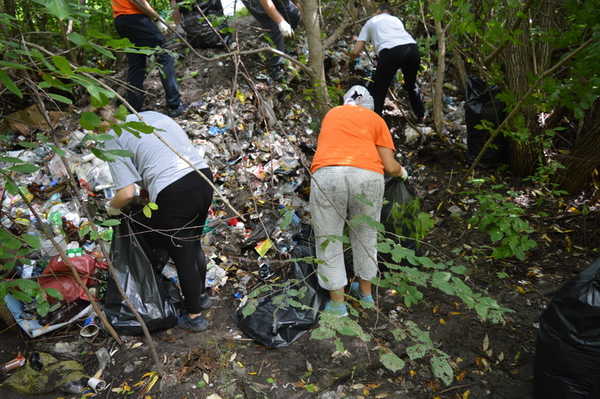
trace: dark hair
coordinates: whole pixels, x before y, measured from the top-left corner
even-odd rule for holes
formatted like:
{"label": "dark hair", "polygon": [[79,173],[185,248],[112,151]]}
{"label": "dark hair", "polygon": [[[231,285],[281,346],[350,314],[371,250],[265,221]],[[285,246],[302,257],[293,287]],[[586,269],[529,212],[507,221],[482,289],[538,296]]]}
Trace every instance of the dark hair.
{"label": "dark hair", "polygon": [[388,12],[389,14],[392,10],[392,9],[391,5],[387,2],[381,2],[378,7],[379,10],[383,12]]}

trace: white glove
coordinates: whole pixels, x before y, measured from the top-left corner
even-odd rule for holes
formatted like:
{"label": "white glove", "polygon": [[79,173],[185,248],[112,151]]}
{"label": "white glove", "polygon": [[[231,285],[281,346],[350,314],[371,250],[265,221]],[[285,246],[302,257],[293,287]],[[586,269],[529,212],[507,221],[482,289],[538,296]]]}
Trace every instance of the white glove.
{"label": "white glove", "polygon": [[284,37],[288,37],[293,36],[293,30],[289,23],[285,20],[282,20],[278,25],[279,29]]}
{"label": "white glove", "polygon": [[117,216],[121,214],[121,210],[113,207],[111,206],[111,202],[109,201],[108,200],[105,204],[105,209],[108,215],[111,216]]}
{"label": "white glove", "polygon": [[401,172],[399,176],[403,181],[405,181],[407,180],[409,176],[407,171],[406,168],[402,167],[401,170]]}

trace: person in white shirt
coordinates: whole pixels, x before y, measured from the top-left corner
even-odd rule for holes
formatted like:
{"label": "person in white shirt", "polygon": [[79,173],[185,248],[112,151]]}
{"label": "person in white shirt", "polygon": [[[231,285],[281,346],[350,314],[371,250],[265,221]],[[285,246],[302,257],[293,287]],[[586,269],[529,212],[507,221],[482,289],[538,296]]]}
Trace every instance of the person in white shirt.
{"label": "person in white shirt", "polygon": [[374,111],[381,115],[388,89],[398,69],[402,70],[404,81],[403,87],[407,92],[412,109],[418,122],[423,119],[425,111],[420,92],[416,84],[416,78],[420,63],[420,56],[415,40],[405,29],[401,20],[391,15],[391,8],[388,4],[384,3],[379,6],[377,15],[369,19],[362,28],[357,41],[350,53],[351,63],[363,50],[367,41],[374,45],[378,54],[378,62],[373,82],[369,85],[369,90],[374,99]]}

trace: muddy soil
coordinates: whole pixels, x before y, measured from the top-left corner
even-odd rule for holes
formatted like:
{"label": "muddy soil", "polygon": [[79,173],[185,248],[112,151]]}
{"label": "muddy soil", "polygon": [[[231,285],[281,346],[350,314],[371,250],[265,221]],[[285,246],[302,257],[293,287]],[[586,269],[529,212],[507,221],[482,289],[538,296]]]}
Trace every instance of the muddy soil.
{"label": "muddy soil", "polygon": [[[141,391],[151,377],[144,374],[153,370],[153,363],[147,345],[141,337],[125,337],[126,344],[113,355],[113,363],[103,374],[111,389],[94,397],[101,398],[120,398],[130,390],[135,397],[168,398],[206,398],[215,393],[224,399],[376,398],[414,399],[461,398],[523,399],[531,397],[537,319],[554,291],[599,255],[594,247],[600,237],[600,221],[596,218],[580,216],[529,218],[536,231],[534,238],[539,244],[524,262],[512,258],[500,261],[472,251],[485,242],[485,237],[465,228],[466,222],[460,217],[451,216],[448,208],[459,200],[466,167],[462,153],[458,149],[450,150],[431,139],[418,148],[399,147],[414,167],[415,185],[424,200],[424,208],[438,219],[437,225],[427,238],[431,253],[438,251],[469,266],[469,285],[493,297],[513,311],[506,316],[506,323],[497,325],[482,323],[474,312],[467,309],[453,298],[433,290],[425,291],[425,301],[406,309],[399,297],[386,292],[378,292],[379,307],[384,314],[396,313],[401,319],[414,321],[428,329],[440,349],[450,355],[456,378],[450,386],[445,386],[433,377],[427,360],[411,361],[403,354],[407,366],[394,374],[382,367],[378,360],[377,345],[386,341],[390,327],[372,311],[360,311],[360,323],[375,338],[367,344],[357,339],[343,338],[347,354],[334,357],[334,342],[311,340],[307,334],[286,349],[266,349],[247,338],[236,328],[235,311],[240,301],[234,297],[235,274],[230,275],[230,283],[214,294],[216,303],[206,314],[211,323],[210,329],[203,333],[191,334],[175,328],[154,334],[160,358],[168,375],[160,392],[160,382],[145,394]],[[16,328],[4,330],[0,336],[0,363],[13,358],[17,352],[53,351],[57,342],[76,342],[72,352],[56,356],[80,360],[89,373],[94,373],[97,366],[94,353],[100,347],[115,348],[115,344],[104,334],[85,342],[75,326],[35,340],[26,339]],[[235,72],[230,62],[225,60],[217,65],[195,60],[189,53],[178,66],[184,100],[190,102],[211,100],[204,94],[210,89],[230,86]],[[145,84],[151,94],[148,104],[161,104],[163,94],[157,76],[153,74]],[[251,75],[265,74],[259,55],[246,61]],[[261,31],[247,18],[240,25],[247,36],[255,37]],[[9,399],[26,397],[0,388],[0,397]],[[405,120],[394,118],[393,131],[400,132]],[[71,396],[55,392],[37,397],[45,399]],[[492,172],[500,180],[515,186],[505,174]],[[404,353],[402,346],[397,345],[393,348],[398,355]],[[208,56],[219,51],[208,50],[202,52]],[[122,393],[112,392],[114,388],[122,388]],[[277,98],[278,90],[273,90],[272,97]]]}

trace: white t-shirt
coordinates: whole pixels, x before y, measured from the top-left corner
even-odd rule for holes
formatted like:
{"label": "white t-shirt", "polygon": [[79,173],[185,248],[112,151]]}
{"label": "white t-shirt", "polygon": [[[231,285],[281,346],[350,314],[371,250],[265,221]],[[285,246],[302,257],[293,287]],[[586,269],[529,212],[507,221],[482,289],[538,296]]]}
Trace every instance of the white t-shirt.
{"label": "white t-shirt", "polygon": [[[116,139],[106,141],[103,146],[108,150],[126,150],[132,153],[133,157],[118,157],[109,164],[116,190],[134,183],[139,183],[149,191],[150,200],[154,202],[162,189],[194,170],[174,153],[153,134],[141,134],[138,138],[128,131],[123,131],[119,137],[112,129],[109,133]],[[166,115],[153,111],[139,112],[145,123],[154,127],[163,138],[198,169],[203,169],[207,167],[207,163],[194,146],[183,129],[171,118]],[[136,115],[127,115],[126,122],[139,121]]]}
{"label": "white t-shirt", "polygon": [[382,13],[373,17],[367,21],[361,30],[359,35],[358,40],[368,42],[372,42],[378,54],[382,49],[387,49],[406,44],[416,43],[412,36],[406,31],[402,22],[398,18],[386,13]]}

